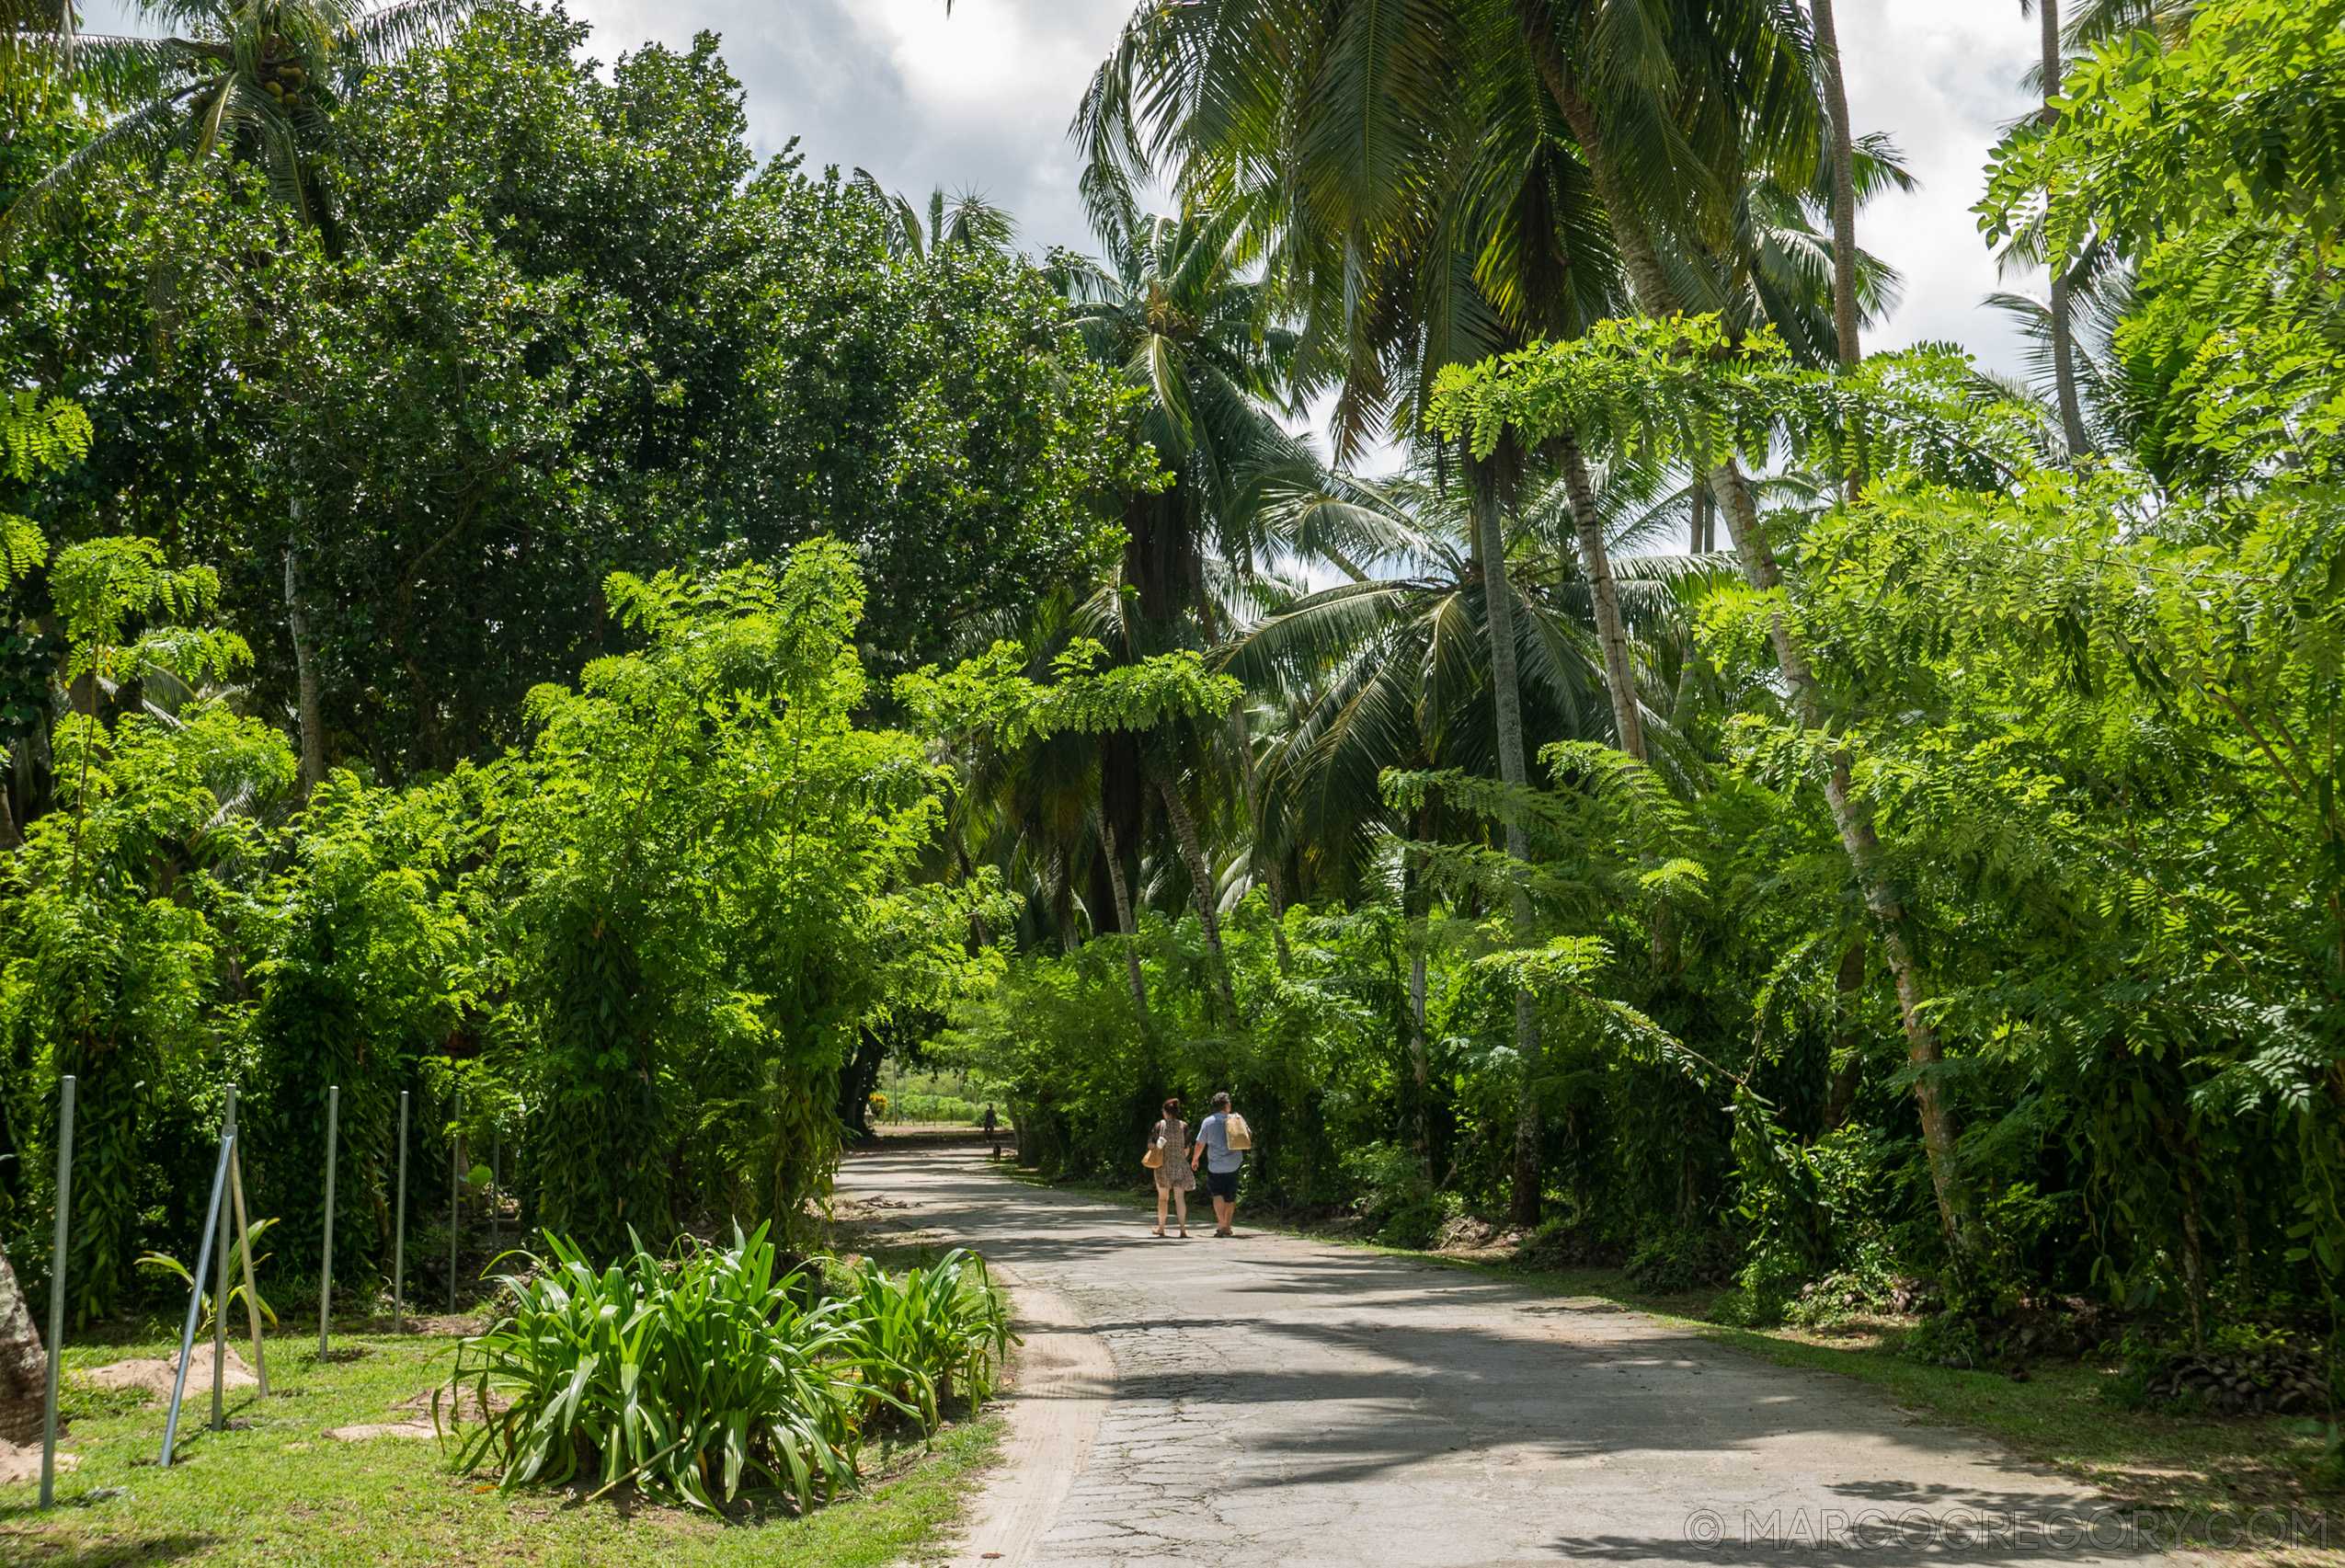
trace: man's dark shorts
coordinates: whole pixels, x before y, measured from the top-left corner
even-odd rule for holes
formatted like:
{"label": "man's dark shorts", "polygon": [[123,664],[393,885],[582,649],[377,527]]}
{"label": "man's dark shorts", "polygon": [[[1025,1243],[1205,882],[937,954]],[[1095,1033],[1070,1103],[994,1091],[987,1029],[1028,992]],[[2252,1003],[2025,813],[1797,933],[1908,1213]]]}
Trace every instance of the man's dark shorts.
{"label": "man's dark shorts", "polygon": [[1212,1172],[1208,1170],[1206,1173],[1209,1191],[1213,1197],[1230,1202],[1235,1202],[1241,1170],[1224,1173]]}

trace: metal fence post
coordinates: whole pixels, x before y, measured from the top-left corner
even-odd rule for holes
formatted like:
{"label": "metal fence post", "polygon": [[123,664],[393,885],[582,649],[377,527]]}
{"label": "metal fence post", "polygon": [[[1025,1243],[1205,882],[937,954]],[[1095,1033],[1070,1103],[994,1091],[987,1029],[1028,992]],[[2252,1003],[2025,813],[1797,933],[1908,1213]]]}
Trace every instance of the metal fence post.
{"label": "metal fence post", "polygon": [[[211,1430],[217,1432],[224,1430],[224,1373],[226,1299],[230,1289],[228,1263],[231,1226],[223,1221],[218,1231],[216,1286],[212,1299],[214,1323]],[[236,1132],[236,1084],[228,1084],[223,1133],[224,1145],[232,1145]]]}
{"label": "metal fence post", "polygon": [[460,1172],[462,1165],[462,1122],[463,1105],[461,1090],[452,1094],[453,1116],[452,1119],[450,1161],[450,1197],[451,1201],[450,1231],[451,1263],[449,1280],[449,1313],[452,1316],[456,1312],[457,1276],[459,1262],[459,1210]]}
{"label": "metal fence post", "polygon": [[234,1143],[234,1134],[224,1134],[201,1241],[196,1253],[200,1265],[191,1280],[190,1297],[168,1412],[159,1464],[167,1468],[171,1462],[202,1296],[201,1267],[212,1247],[214,1226],[219,1222],[224,1200],[226,1176]]}
{"label": "metal fence post", "polygon": [[329,1086],[328,1122],[326,1152],[326,1185],[320,1293],[319,1357],[322,1362],[328,1356],[334,1222],[337,1196],[337,1162],[338,1115],[338,1085]]}
{"label": "metal fence post", "polygon": [[52,1265],[50,1285],[51,1305],[43,1421],[43,1447],[38,1506],[46,1510],[53,1505],[55,1463],[67,1274],[72,1155],[76,1084],[75,1076],[65,1075],[60,1081],[59,1132]]}
{"label": "metal fence post", "polygon": [[488,1186],[490,1251],[494,1255],[498,1251],[501,1213],[501,1197],[498,1179],[501,1148],[501,1120],[492,1122],[491,1158],[488,1166],[490,1175]]}
{"label": "metal fence post", "polygon": [[400,1101],[399,1143],[397,1156],[397,1184],[394,1283],[395,1309],[395,1333],[404,1332],[404,1251],[406,1188],[406,1178],[410,1093],[402,1090]]}

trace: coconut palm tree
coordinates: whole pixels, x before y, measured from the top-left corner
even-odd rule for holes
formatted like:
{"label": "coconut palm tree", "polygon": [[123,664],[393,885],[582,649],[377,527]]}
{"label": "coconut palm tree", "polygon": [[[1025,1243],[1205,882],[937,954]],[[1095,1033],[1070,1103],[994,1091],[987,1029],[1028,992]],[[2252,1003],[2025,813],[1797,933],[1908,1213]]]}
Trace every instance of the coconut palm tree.
{"label": "coconut palm tree", "polygon": [[[1277,837],[1309,856],[1295,868],[1321,897],[1354,898],[1381,838],[1401,826],[1384,807],[1376,782],[1386,769],[1451,768],[1490,773],[1497,745],[1492,703],[1491,622],[1470,500],[1428,475],[1405,475],[1376,483],[1328,475],[1321,486],[1277,497],[1270,519],[1281,534],[1382,535],[1377,559],[1389,574],[1328,587],[1282,604],[1220,653],[1218,662],[1282,717],[1262,770]],[[1565,483],[1550,475],[1508,519],[1506,571],[1520,614],[1515,624],[1527,739],[1604,738],[1608,713],[1593,596],[1581,567]],[[1620,601],[1642,649],[1689,635],[1680,587],[1705,571],[1705,564],[1681,555],[1639,555],[1623,563]],[[1687,493],[1633,464],[1600,464],[1596,478],[1606,515],[1627,520],[1609,544],[1640,547],[1675,522]],[[1646,729],[1668,735],[1673,698],[1650,659],[1640,659],[1640,704]]]}
{"label": "coconut palm tree", "polygon": [[56,216],[62,201],[103,166],[157,161],[175,151],[198,161],[219,152],[263,169],[270,194],[319,231],[332,252],[341,245],[326,149],[336,111],[370,66],[382,63],[475,7],[478,0],[396,0],[372,7],[350,0],[147,0],[143,12],[173,29],[166,40],[80,35],[44,54],[59,70],[103,80],[142,100],[23,192],[0,221],[0,255]]}
{"label": "coconut palm tree", "polygon": [[881,204],[890,218],[887,236],[890,257],[949,268],[956,258],[976,254],[1006,255],[1017,230],[1010,212],[986,200],[982,194],[965,189],[949,198],[941,185],[932,189],[923,215],[904,194],[887,192],[866,169],[854,169],[854,183]]}
{"label": "coconut palm tree", "polygon": [[[1177,217],[1142,215],[1128,185],[1110,180],[1088,191],[1104,255],[1096,260],[1055,251],[1047,266],[1070,303],[1070,326],[1090,352],[1140,394],[1139,420],[1169,482],[1154,491],[1129,495],[1122,510],[1127,540],[1115,596],[1100,612],[1102,640],[1126,658],[1215,642],[1230,624],[1230,580],[1216,586],[1207,562],[1216,556],[1246,570],[1267,556],[1257,517],[1264,485],[1312,461],[1277,416],[1286,404],[1294,335],[1277,326],[1265,286],[1245,277],[1234,217],[1195,208]],[[1108,737],[1102,749],[1100,831],[1124,852],[1138,845],[1143,789],[1160,797],[1218,967],[1223,958],[1215,884],[1190,795],[1215,771],[1216,736],[1182,722],[1142,736]]]}

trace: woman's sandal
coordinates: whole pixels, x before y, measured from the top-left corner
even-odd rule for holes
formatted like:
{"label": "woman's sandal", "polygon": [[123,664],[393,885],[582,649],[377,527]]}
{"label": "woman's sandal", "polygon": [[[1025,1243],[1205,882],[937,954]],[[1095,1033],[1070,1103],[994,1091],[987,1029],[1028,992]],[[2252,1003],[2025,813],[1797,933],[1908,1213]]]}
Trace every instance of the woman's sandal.
{"label": "woman's sandal", "polygon": [[1189,1234],[1184,1226],[1179,1231],[1179,1239],[1189,1239]]}
{"label": "woman's sandal", "polygon": [[1150,1233],[1153,1237],[1161,1239],[1164,1237],[1165,1233],[1161,1228],[1152,1230]]}

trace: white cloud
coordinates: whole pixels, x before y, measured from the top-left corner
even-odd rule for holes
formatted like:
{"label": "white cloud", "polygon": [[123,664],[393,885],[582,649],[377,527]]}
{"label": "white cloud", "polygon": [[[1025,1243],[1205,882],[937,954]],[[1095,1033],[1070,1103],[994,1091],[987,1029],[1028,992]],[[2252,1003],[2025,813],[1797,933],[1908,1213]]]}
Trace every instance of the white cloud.
{"label": "white cloud", "polygon": [[1956,339],[1997,368],[2017,368],[2017,340],[1979,299],[1998,285],[1992,258],[1968,208],[1984,193],[1985,156],[2004,123],[2026,111],[2030,100],[2018,84],[2039,47],[2037,27],[2014,0],[1859,0],[1837,7],[1852,124],[1860,132],[1884,131],[1895,140],[1922,185],[1918,192],[1878,197],[1859,216],[1859,244],[1891,260],[1905,275],[1905,297],[1894,316],[1873,334],[1869,347],[1893,347],[1923,340]]}
{"label": "white cloud", "polygon": [[745,87],[752,141],[761,154],[772,154],[795,134],[810,166],[867,167],[886,187],[920,198],[934,187],[977,189],[1019,219],[1023,245],[1037,252],[1054,243],[1085,246],[1089,237],[1075,184],[1081,166],[1066,133],[1085,82],[1110,49],[1130,8],[1121,0],[958,0],[948,18],[943,0],[784,0],[749,6],[738,0],[575,0],[572,11],[595,24],[597,54],[607,57],[646,38],[681,47],[702,29],[721,32],[727,64]]}

